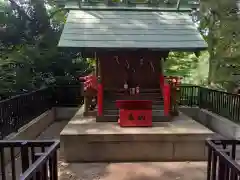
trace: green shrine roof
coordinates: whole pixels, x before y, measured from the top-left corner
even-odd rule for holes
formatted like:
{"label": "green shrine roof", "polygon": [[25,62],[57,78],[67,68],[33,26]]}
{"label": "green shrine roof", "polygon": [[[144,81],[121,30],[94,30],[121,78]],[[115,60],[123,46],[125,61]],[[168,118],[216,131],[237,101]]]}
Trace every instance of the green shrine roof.
{"label": "green shrine roof", "polygon": [[86,11],[78,10],[71,10],[68,15],[67,20],[58,45],[60,47],[96,48],[127,48],[131,49],[140,48],[158,49],[181,50],[202,50],[208,48],[206,43],[200,34],[188,13],[174,12],[148,12],[144,11],[140,12],[134,11],[99,11],[90,10]]}
{"label": "green shrine roof", "polygon": [[143,48],[154,49],[196,51],[206,49],[207,45],[201,36],[192,20],[191,16],[189,15],[193,8],[197,8],[199,4],[199,0],[67,0],[58,0],[59,5],[64,6],[69,12],[66,23],[59,42],[59,47],[74,47],[88,49],[117,49],[121,48],[132,49],[139,49]]}

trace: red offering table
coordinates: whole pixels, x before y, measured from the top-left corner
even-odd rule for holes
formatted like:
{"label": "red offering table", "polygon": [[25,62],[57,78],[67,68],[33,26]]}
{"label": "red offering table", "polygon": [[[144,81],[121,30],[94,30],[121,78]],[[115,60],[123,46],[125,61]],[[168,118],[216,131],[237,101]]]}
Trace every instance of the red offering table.
{"label": "red offering table", "polygon": [[125,127],[147,127],[152,126],[152,101],[146,100],[118,100],[116,101],[116,105],[119,109],[119,120],[118,122],[120,126]]}

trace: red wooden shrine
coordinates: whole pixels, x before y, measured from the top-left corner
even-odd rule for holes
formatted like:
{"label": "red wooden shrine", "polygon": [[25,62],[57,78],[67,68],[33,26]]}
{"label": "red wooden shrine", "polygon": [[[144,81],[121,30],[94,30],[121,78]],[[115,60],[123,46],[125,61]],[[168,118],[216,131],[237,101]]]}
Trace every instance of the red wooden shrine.
{"label": "red wooden shrine", "polygon": [[150,51],[146,51],[117,52],[111,51],[97,53],[96,75],[85,76],[84,89],[92,89],[97,90],[97,116],[99,117],[104,116],[104,94],[107,92],[122,92],[131,98],[126,100],[120,99],[116,100],[116,105],[119,109],[119,125],[123,127],[131,126],[137,126],[141,127],[146,126],[152,126],[152,104],[151,100],[144,100],[136,99],[136,95],[140,96],[146,92],[150,91],[152,89],[159,89],[159,96],[162,96],[164,101],[164,116],[169,116],[170,114],[171,97],[170,83],[163,73],[162,64],[163,59],[168,56],[168,52]]}

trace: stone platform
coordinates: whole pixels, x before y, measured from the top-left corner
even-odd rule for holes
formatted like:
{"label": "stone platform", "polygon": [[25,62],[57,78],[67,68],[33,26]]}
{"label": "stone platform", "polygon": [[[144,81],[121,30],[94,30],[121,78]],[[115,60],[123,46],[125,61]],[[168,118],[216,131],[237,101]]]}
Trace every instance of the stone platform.
{"label": "stone platform", "polygon": [[99,123],[95,121],[95,117],[84,117],[79,111],[65,127],[60,134],[61,146],[66,161],[71,162],[122,162],[145,161],[199,161],[206,160],[206,156],[205,139],[214,135],[214,133],[200,124],[183,114],[181,114],[170,122],[159,122],[153,123],[153,128],[121,128],[117,123],[109,122],[103,122]]}

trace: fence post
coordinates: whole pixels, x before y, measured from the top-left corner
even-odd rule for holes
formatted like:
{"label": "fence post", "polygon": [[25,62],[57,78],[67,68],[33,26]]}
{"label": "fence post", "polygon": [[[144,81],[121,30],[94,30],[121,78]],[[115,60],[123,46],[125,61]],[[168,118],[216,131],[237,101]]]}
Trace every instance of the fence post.
{"label": "fence post", "polygon": [[24,173],[29,167],[29,155],[28,146],[27,142],[22,142],[21,146],[20,150],[21,148],[21,157],[22,169],[22,173]]}
{"label": "fence post", "polygon": [[198,104],[199,108],[203,107],[201,106],[202,102],[202,87],[199,87],[198,85]]}
{"label": "fence post", "polygon": [[191,90],[191,96],[190,105],[192,108],[193,104],[194,92],[194,87],[192,85]]}
{"label": "fence post", "polygon": [[56,86],[52,86],[48,88],[49,90],[49,95],[50,93],[49,98],[49,102],[51,106],[52,107],[56,106],[57,103],[56,98],[57,87]]}

